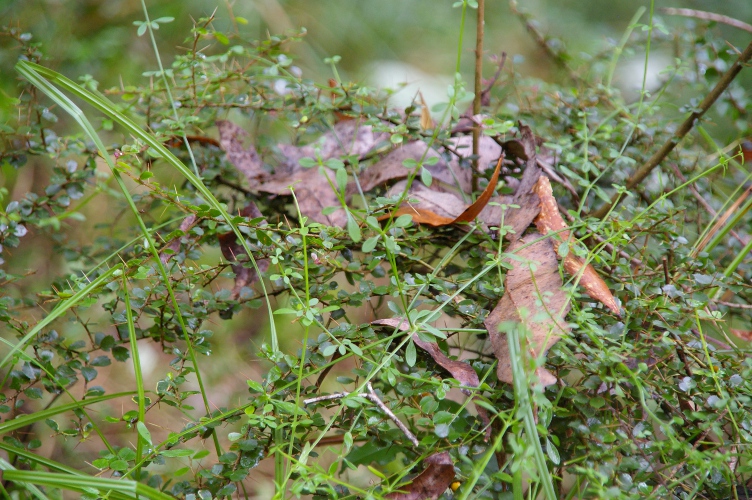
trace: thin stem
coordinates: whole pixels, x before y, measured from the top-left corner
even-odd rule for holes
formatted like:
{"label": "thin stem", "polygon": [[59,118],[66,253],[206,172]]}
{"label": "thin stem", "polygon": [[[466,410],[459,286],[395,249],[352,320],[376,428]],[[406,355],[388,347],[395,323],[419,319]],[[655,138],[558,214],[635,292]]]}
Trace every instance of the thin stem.
{"label": "thin stem", "polygon": [[[478,0],[476,32],[475,65],[474,97],[473,104],[473,116],[479,115],[481,111],[482,87],[483,44],[484,34],[484,20],[485,0]],[[473,129],[472,144],[472,153],[474,157],[473,161],[472,188],[473,192],[477,191],[478,185],[478,174],[479,142],[481,130],[481,124],[476,122]]]}
{"label": "thin stem", "polygon": [[[165,73],[150,20],[147,8],[144,0],[141,0],[141,2],[145,18],[152,45],[166,92],[173,111],[173,115],[176,123],[179,123],[179,115],[178,115],[176,103],[172,95],[171,89]],[[188,152],[195,175],[200,177],[199,172],[195,158],[187,138],[184,130],[181,130],[181,136]]]}

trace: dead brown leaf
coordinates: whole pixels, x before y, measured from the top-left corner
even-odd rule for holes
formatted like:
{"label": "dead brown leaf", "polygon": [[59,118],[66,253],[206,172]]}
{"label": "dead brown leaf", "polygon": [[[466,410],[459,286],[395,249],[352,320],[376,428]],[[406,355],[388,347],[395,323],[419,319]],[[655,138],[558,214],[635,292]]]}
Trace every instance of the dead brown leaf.
{"label": "dead brown leaf", "polygon": [[[412,172],[402,164],[408,158],[416,161],[435,158],[436,164],[424,166],[431,174],[433,179],[432,189],[438,191],[454,190],[466,193],[470,193],[472,189],[472,170],[466,166],[461,165],[461,161],[472,154],[472,136],[458,136],[450,139],[445,149],[451,152],[453,158],[448,162],[436,151],[423,141],[413,141],[402,145],[387,154],[379,161],[360,174],[359,179],[362,189],[368,191],[379,185],[392,181],[404,179]],[[478,162],[481,171],[491,168],[502,153],[502,149],[491,137],[481,136],[479,144],[479,158]]]}
{"label": "dead brown leaf", "polygon": [[390,500],[437,500],[451,484],[455,477],[454,466],[450,456],[448,452],[442,452],[427,457],[424,461],[426,467],[422,473],[414,478],[412,482],[402,488],[401,492],[390,493],[384,497]]}
{"label": "dead brown leaf", "polygon": [[294,188],[302,214],[317,222],[344,228],[347,222],[347,215],[342,208],[326,216],[321,211],[326,207],[341,206],[336,192],[332,188],[327,177],[334,181],[334,173],[314,168],[303,168],[299,162],[303,157],[316,158],[317,151],[323,161],[352,154],[362,156],[383,139],[383,134],[375,134],[370,126],[362,125],[358,120],[347,120],[336,124],[333,131],[324,135],[315,143],[300,147],[283,144],[276,145],[281,154],[281,159],[274,172],[266,170],[253,144],[243,145],[248,139],[248,133],[240,127],[228,121],[217,121],[221,146],[225,150],[228,160],[249,179],[252,190],[279,195],[291,195],[290,186]]}
{"label": "dead brown leaf", "polygon": [[[545,176],[540,176],[534,189],[540,200],[540,214],[536,217],[535,222],[537,229],[543,234],[557,233],[552,239],[557,256],[562,241],[570,240],[570,233],[560,214],[556,200],[553,195],[549,179]],[[564,258],[564,268],[572,276],[580,276],[579,283],[590,297],[602,303],[617,315],[622,315],[617,302],[604,281],[590,264],[586,264],[583,260],[570,251]]]}
{"label": "dead brown leaf", "polygon": [[[496,161],[502,153],[502,147],[490,136],[482,135],[479,137],[478,150],[478,170],[482,173],[489,169],[494,168]],[[469,167],[464,168],[460,167],[460,163],[464,160],[469,164],[469,160],[464,159],[472,155],[472,135],[460,135],[449,140],[449,145],[454,156],[450,162],[450,167],[454,170],[461,168],[466,171],[470,171]],[[479,115],[477,119],[481,121],[483,117]]]}
{"label": "dead brown leaf", "polygon": [[420,160],[425,154],[425,159],[436,158],[437,164],[424,166],[431,174],[437,186],[433,188],[454,187],[469,192],[471,184],[471,173],[469,169],[463,168],[453,162],[447,163],[436,150],[429,148],[428,144],[422,141],[413,141],[404,144],[391,151],[376,163],[372,165],[359,175],[360,187],[365,191],[369,191],[375,187],[391,181],[405,179],[412,172],[402,164],[408,159]]}
{"label": "dead brown leaf", "polygon": [[[436,363],[447,371],[457,380],[462,384],[469,387],[478,387],[480,383],[478,376],[474,369],[466,362],[451,359],[444,354],[436,343],[421,340],[417,334],[413,334],[412,339],[416,346],[427,352]],[[408,321],[402,318],[388,318],[373,321],[372,324],[390,326],[397,328],[403,331],[408,331],[410,327]],[[476,409],[481,420],[486,428],[485,435],[485,440],[488,441],[491,433],[490,420],[487,411],[482,407],[475,405]],[[466,389],[461,389],[464,394],[471,396],[471,392]]]}
{"label": "dead brown leaf", "polygon": [[[258,279],[257,273],[254,268],[245,267],[249,261],[245,249],[237,240],[234,232],[228,232],[218,236],[218,238],[223,256],[230,262],[232,262],[232,269],[235,275],[235,283],[232,292],[232,298],[237,298],[242,288],[250,285]],[[262,214],[253,202],[249,202],[240,213],[241,216],[249,218],[257,218],[262,216]],[[260,271],[263,272],[267,270],[270,262],[266,259],[256,261]]]}
{"label": "dead brown leaf", "polygon": [[431,114],[427,104],[422,93],[419,90],[418,94],[420,102],[421,108],[420,121],[420,125],[422,130],[429,130],[435,128],[435,124],[431,116]]}
{"label": "dead brown leaf", "polygon": [[[496,167],[488,184],[484,190],[475,202],[467,207],[457,216],[452,218],[437,214],[430,210],[422,207],[417,207],[410,205],[401,207],[396,211],[392,213],[390,217],[397,217],[401,215],[407,214],[412,216],[414,222],[421,223],[433,226],[443,226],[463,222],[470,222],[474,220],[485,207],[495,191],[497,183],[501,165],[503,161],[503,155],[498,159]],[[388,219],[390,215],[383,215],[379,220]]]}
{"label": "dead brown leaf", "polygon": [[[484,322],[489,334],[494,352],[498,360],[497,373],[499,380],[509,383],[513,381],[512,369],[506,336],[499,333],[499,324],[509,321],[523,324],[531,334],[522,348],[535,357],[546,352],[564,334],[569,331],[564,319],[570,307],[567,295],[563,290],[555,251],[550,239],[543,239],[525,247],[526,243],[541,238],[540,234],[532,233],[516,240],[511,244],[508,252],[515,254],[525,261],[511,260],[512,268],[507,273],[505,283],[505,293],[500,301]],[[550,385],[556,382],[556,377],[542,367],[535,370],[542,385]],[[534,271],[530,265],[534,264]]]}
{"label": "dead brown leaf", "polygon": [[732,329],[729,330],[736,336],[742,340],[746,341],[747,342],[752,342],[752,331],[748,330]]}
{"label": "dead brown leaf", "polygon": [[509,237],[510,241],[517,239],[532,222],[539,212],[539,199],[533,189],[538,179],[541,175],[541,171],[537,164],[535,145],[535,138],[529,126],[520,126],[520,139],[526,158],[526,165],[512,201],[520,208],[510,209],[505,216],[505,224],[514,227],[515,233]]}

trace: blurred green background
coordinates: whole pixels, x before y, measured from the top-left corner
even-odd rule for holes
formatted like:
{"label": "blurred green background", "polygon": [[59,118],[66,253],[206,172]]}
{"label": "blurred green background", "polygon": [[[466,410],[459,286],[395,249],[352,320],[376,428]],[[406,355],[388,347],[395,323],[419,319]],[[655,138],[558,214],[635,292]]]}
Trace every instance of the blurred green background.
{"label": "blurred green background", "polygon": [[[454,72],[460,28],[460,9],[452,8],[453,0],[249,0],[241,1],[187,0],[183,1],[149,0],[147,6],[152,19],[166,16],[175,17],[175,22],[162,25],[156,34],[163,60],[169,63],[174,55],[183,53],[193,20],[216,12],[215,29],[230,34],[238,30],[241,39],[252,40],[304,27],[309,33],[294,49],[305,75],[320,81],[331,76],[331,70],[322,60],[335,54],[342,57],[339,69],[343,79],[365,80],[378,87],[406,79],[427,86],[438,81],[445,90],[444,80]],[[133,22],[145,18],[139,0],[5,0],[0,3],[0,15],[3,25],[18,26],[42,43],[49,65],[71,77],[90,74],[106,88],[121,83],[138,83],[142,73],[155,68],[155,58],[146,36],[138,37]],[[597,53],[618,42],[638,7],[651,7],[648,0],[532,0],[519,3],[519,9],[533,15],[542,31],[565,42],[571,54]],[[488,1],[486,9],[486,50],[488,54],[505,52],[514,57],[514,69],[525,76],[556,78],[554,65],[532,39],[504,1]],[[656,13],[666,24],[696,22],[659,13],[661,7],[680,7],[710,11],[747,21],[752,20],[752,3],[748,0],[669,0],[655,2]],[[12,69],[17,53],[12,50],[13,40],[0,40],[0,90],[13,96],[16,77]],[[470,80],[475,34],[474,12],[469,12],[464,39],[463,72]],[[734,45],[746,44],[750,34],[727,26],[718,26]],[[233,22],[233,16],[241,16],[249,22],[245,25]]]}

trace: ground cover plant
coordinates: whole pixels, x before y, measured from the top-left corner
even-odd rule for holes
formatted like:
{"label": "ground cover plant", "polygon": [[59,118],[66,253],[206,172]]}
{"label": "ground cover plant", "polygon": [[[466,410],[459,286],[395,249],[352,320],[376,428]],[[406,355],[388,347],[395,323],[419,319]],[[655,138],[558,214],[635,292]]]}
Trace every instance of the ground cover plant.
{"label": "ground cover plant", "polygon": [[[329,57],[330,81],[307,80],[289,50],[307,34],[303,30],[247,41],[238,17],[236,33],[216,31],[212,17],[196,19],[180,56],[146,72],[142,81],[103,90],[94,77],[52,70],[32,35],[8,26],[1,34],[18,55],[19,92],[0,127],[4,179],[0,218],[2,355],[1,491],[5,498],[354,498],[746,498],[752,426],[752,323],[749,144],[751,103],[745,87],[752,46],[735,47],[720,35],[719,23],[752,30],[739,21],[698,11],[665,12],[640,8],[611,51],[574,57],[511,1],[510,9],[562,73],[556,84],[519,75],[507,54],[483,52],[483,30],[478,28],[474,82],[457,75],[444,103],[429,110],[419,93],[406,110],[390,106],[387,92],[339,79],[337,55]],[[659,49],[670,49],[676,58],[657,88],[629,101],[611,83],[624,53]],[[482,27],[484,2],[457,2],[459,34],[474,16]],[[149,19],[146,9],[132,36],[156,37],[169,18]],[[55,257],[43,265],[32,259],[35,245],[51,245]],[[24,188],[21,174],[32,166],[45,174]]]}

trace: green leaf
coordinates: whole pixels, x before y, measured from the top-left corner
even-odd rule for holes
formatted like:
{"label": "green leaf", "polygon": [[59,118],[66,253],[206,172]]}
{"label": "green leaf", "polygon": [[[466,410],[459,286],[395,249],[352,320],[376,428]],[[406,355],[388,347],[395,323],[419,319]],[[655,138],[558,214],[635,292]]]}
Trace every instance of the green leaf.
{"label": "green leaf", "polygon": [[227,36],[220,32],[214,32],[214,38],[219,42],[224,45],[229,45],[229,40]]}
{"label": "green leaf", "polygon": [[139,435],[149,446],[152,446],[152,440],[151,435],[145,424],[141,421],[138,421],[136,424],[137,431]]}
{"label": "green leaf", "polygon": [[336,181],[340,191],[344,194],[347,184],[348,177],[347,172],[344,168],[338,168],[336,171]]}
{"label": "green leaf", "polygon": [[412,169],[418,166],[419,164],[417,160],[413,158],[408,158],[404,160],[403,159],[402,165],[408,169]]}
{"label": "green leaf", "polygon": [[260,383],[250,379],[247,379],[247,384],[251,390],[252,390],[259,393],[263,393],[265,392],[263,387]]}
{"label": "green leaf", "polygon": [[164,450],[159,452],[160,455],[167,457],[174,458],[190,456],[195,452],[189,449],[172,449],[170,450]]}
{"label": "green leaf", "polygon": [[318,165],[319,164],[317,160],[313,158],[308,157],[304,157],[299,160],[299,163],[302,167],[307,168],[311,168]]}
{"label": "green leaf", "polygon": [[411,338],[406,347],[405,354],[405,360],[407,364],[411,367],[415,365],[417,357],[416,349],[414,343]]}
{"label": "green leaf", "polygon": [[430,187],[432,183],[432,176],[429,170],[424,167],[422,168],[421,169],[421,180],[426,187]]}
{"label": "green leaf", "polygon": [[348,210],[347,215],[347,230],[350,237],[353,242],[357,243],[361,241],[362,237],[361,230],[357,222]]}
{"label": "green leaf", "polygon": [[406,214],[399,216],[398,218],[394,220],[394,226],[399,228],[404,227],[410,226],[412,223],[412,215]]}
{"label": "green leaf", "polygon": [[321,354],[326,357],[328,357],[332,355],[337,351],[338,347],[338,346],[333,344],[329,344],[321,350]]}
{"label": "green leaf", "polygon": [[554,444],[548,439],[546,439],[546,451],[549,458],[554,465],[559,465],[560,461],[560,456],[558,451]]}
{"label": "green leaf", "polygon": [[110,462],[109,466],[112,470],[117,471],[124,471],[128,469],[128,462],[124,460],[117,459]]}
{"label": "green leaf", "polygon": [[369,253],[373,251],[377,245],[378,242],[380,238],[380,236],[374,236],[369,238],[363,243],[362,247],[362,251],[365,253]]}

